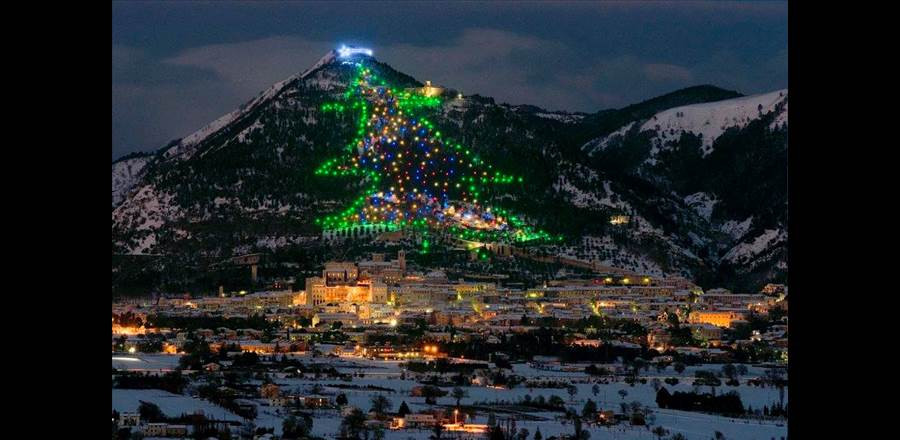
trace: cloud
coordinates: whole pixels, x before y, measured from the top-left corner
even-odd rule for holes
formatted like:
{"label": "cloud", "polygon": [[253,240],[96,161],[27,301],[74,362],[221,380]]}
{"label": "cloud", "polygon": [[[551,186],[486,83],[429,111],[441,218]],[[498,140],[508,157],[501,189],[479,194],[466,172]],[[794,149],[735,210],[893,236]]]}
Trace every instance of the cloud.
{"label": "cloud", "polygon": [[281,36],[236,43],[209,45],[186,50],[173,57],[162,60],[164,64],[202,69],[213,72],[224,82],[234,88],[235,92],[249,98],[270,86],[274,83],[306,69],[334,46],[330,43],[311,41],[297,37]]}
{"label": "cloud", "polygon": [[[593,112],[604,109],[620,107],[692,85],[707,83],[751,93],[774,90],[786,84],[787,67],[786,50],[763,58],[748,58],[735,49],[725,46],[707,52],[701,49],[694,50],[689,57],[672,61],[672,54],[665,51],[638,51],[626,48],[590,52],[570,41],[490,28],[465,28],[435,44],[394,43],[373,47],[377,58],[414,77],[457,89],[466,94],[480,94],[513,104],[531,104],[550,109]],[[196,46],[163,56],[154,56],[134,47],[113,44],[113,157],[132,151],[158,148],[173,138],[183,137],[242,104],[273,84],[309,67],[334,46],[334,42],[286,35],[237,42]]]}
{"label": "cloud", "polygon": [[645,77],[651,81],[658,82],[667,82],[672,81],[689,82],[693,81],[693,75],[689,69],[679,66],[671,64],[651,63],[644,65],[643,70]]}

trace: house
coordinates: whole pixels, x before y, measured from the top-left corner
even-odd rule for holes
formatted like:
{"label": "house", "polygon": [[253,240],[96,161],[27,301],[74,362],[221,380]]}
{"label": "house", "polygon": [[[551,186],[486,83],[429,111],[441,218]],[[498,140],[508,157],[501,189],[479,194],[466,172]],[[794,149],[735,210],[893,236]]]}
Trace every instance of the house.
{"label": "house", "polygon": [[706,340],[718,340],[722,338],[722,328],[712,324],[701,323],[691,325],[693,332],[699,339]]}
{"label": "house", "polygon": [[186,425],[166,425],[166,436],[171,437],[186,437],[188,434],[188,429]]}
{"label": "house", "polygon": [[263,336],[263,332],[260,330],[249,328],[239,330],[241,334],[245,339],[258,339]]}
{"label": "house", "polygon": [[215,332],[211,329],[198,329],[194,332],[197,337],[202,337],[208,339],[212,338],[215,334]]}
{"label": "house", "polygon": [[312,395],[302,397],[303,404],[307,408],[318,408],[327,407],[331,405],[330,399],[325,396]]}
{"label": "house", "polygon": [[746,317],[746,313],[732,310],[728,311],[694,311],[690,313],[688,320],[689,323],[694,324],[710,324],[721,327],[729,327],[734,325]]}
{"label": "house", "polygon": [[140,423],[140,414],[136,412],[124,412],[119,414],[119,426],[138,426]]}
{"label": "house", "polygon": [[167,435],[166,431],[168,425],[165,423],[148,423],[143,427],[142,432],[145,437],[151,437],[149,436],[158,437],[162,437]]}
{"label": "house", "polygon": [[281,407],[288,406],[294,402],[295,398],[292,396],[282,395],[269,398],[269,405],[273,407]]}
{"label": "house", "polygon": [[603,424],[608,424],[606,425],[614,424],[617,422],[614,411],[610,410],[602,410],[597,412],[597,417],[598,423]]}
{"label": "house", "polygon": [[432,413],[423,413],[421,414],[408,414],[404,417],[394,417],[389,429],[417,428],[420,427],[428,427],[433,426],[439,422]]}

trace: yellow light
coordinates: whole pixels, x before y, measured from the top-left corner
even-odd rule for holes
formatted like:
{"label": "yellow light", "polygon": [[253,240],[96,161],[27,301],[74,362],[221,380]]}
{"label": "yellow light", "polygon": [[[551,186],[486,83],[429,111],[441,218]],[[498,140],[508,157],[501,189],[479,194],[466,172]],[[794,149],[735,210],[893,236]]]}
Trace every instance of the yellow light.
{"label": "yellow light", "polygon": [[128,349],[129,354],[130,353],[132,353],[132,354],[136,352],[136,347],[133,346]]}

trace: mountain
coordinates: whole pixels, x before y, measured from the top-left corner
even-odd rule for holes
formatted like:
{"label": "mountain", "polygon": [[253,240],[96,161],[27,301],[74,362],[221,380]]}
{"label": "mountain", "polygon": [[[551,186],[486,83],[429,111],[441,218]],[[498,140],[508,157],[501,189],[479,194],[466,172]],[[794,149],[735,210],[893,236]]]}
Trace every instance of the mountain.
{"label": "mountain", "polygon": [[147,164],[153,159],[153,155],[149,153],[137,152],[139,153],[133,153],[118,159],[112,163],[112,204],[113,208],[122,202],[127,196],[130,191],[139,181]]}
{"label": "mountain", "polygon": [[[504,173],[528,177],[520,187],[497,190],[492,202],[517,213],[533,225],[568,238],[563,242],[536,246],[542,252],[657,274],[682,274],[715,285],[754,290],[760,282],[783,281],[786,276],[786,90],[776,99],[749,97],[708,85],[688,88],[624,108],[588,114],[547,111],[534,106],[496,103],[492,98],[476,95],[460,97],[448,89],[443,103],[426,115],[449,138],[455,139]],[[114,256],[134,257],[114,263],[114,291],[129,284],[136,271],[145,282],[172,288],[211,288],[206,280],[190,274],[234,255],[263,251],[269,255],[265,275],[293,276],[330,258],[351,256],[377,245],[363,240],[324,243],[314,219],[350,205],[363,187],[363,182],[352,178],[327,179],[313,173],[320,164],[340,153],[356,132],[353,114],[322,111],[322,104],[339,100],[353,79],[353,68],[331,52],[309,69],[276,84],[244,105],[185,138],[173,142],[153,154],[124,158],[113,163],[112,243]],[[365,63],[397,89],[423,86],[419,81],[369,57]],[[147,254],[167,256],[152,269],[123,267]],[[609,222],[615,215],[628,215],[628,223]]]}
{"label": "mountain", "polygon": [[701,218],[696,226],[703,231],[694,241],[704,249],[704,262],[714,269],[706,279],[714,283],[727,283],[731,280],[739,280],[737,285],[745,288],[769,280],[785,280],[787,275],[787,136],[788,91],[781,90],[770,93],[670,108],[643,119],[637,119],[624,125],[612,133],[586,143],[583,147],[594,167],[618,176],[620,180],[640,181],[680,199]]}

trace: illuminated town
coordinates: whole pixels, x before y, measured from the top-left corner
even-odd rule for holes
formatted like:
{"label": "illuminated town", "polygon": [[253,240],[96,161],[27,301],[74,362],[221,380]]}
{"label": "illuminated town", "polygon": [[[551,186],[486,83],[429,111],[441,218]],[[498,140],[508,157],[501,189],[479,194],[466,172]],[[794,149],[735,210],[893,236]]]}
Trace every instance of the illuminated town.
{"label": "illuminated town", "polygon": [[560,438],[574,428],[564,421],[573,410],[584,426],[624,438],[649,438],[688,409],[664,402],[675,395],[715,389],[718,396],[735,396],[739,410],[721,406],[695,416],[698,426],[743,429],[768,437],[782,435],[786,394],[784,371],[787,360],[787,287],[769,284],[762,292],[739,294],[720,289],[703,290],[684,278],[652,276],[621,271],[552,280],[541,286],[524,289],[504,287],[502,282],[451,280],[441,271],[423,272],[410,266],[402,249],[394,255],[374,254],[364,261],[328,261],[319,275],[292,284],[281,281],[263,291],[224,292],[210,297],[175,296],[118,302],[113,305],[112,343],[114,375],[124,382],[145,381],[158,383],[162,390],[114,389],[113,399],[121,405],[153,398],[161,406],[201,408],[205,422],[193,426],[190,417],[171,423],[144,423],[137,411],[117,413],[122,423],[138,426],[146,436],[173,435],[186,429],[229,430],[231,435],[253,437],[257,431],[283,436],[286,418],[312,417],[311,432],[327,439],[344,429],[357,429],[382,438],[425,438],[441,430],[446,438],[487,438],[493,426]]}

